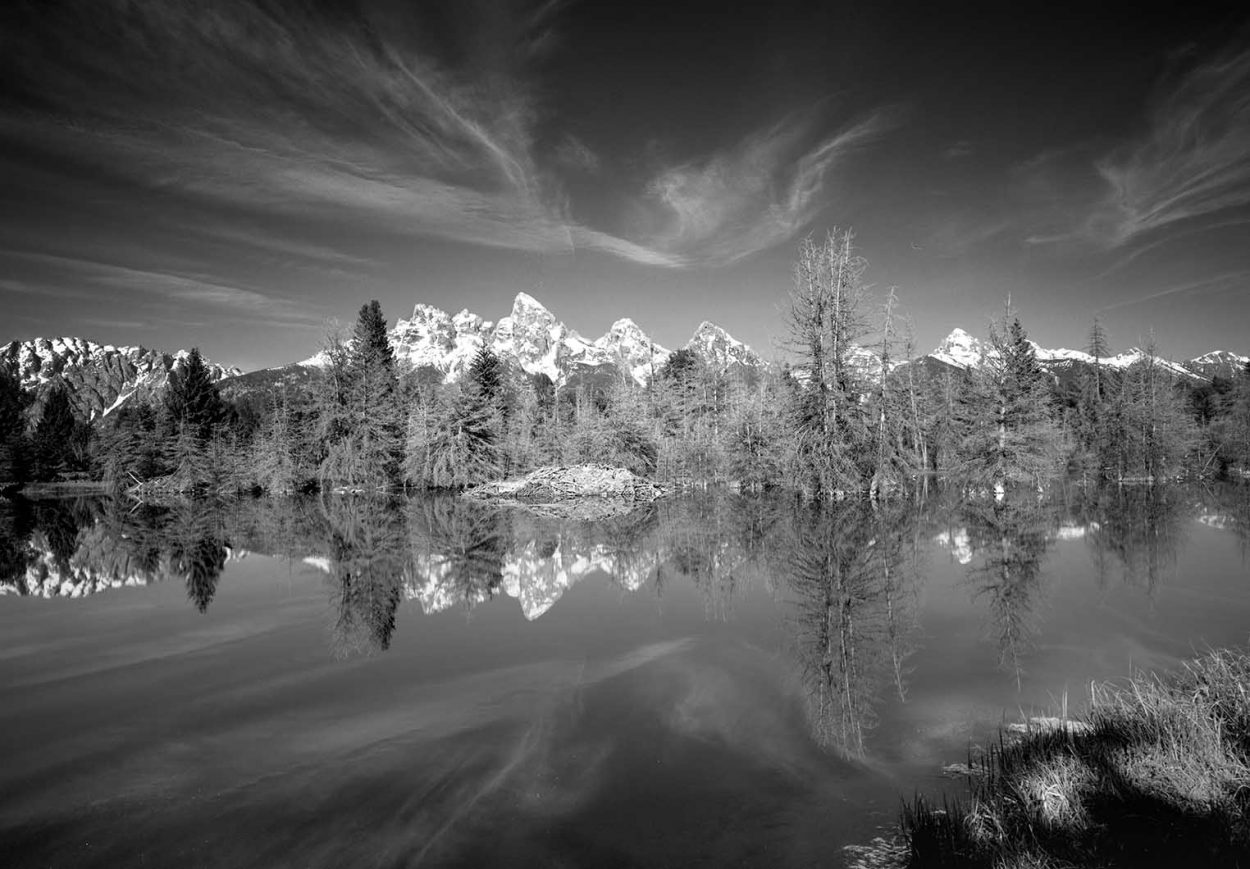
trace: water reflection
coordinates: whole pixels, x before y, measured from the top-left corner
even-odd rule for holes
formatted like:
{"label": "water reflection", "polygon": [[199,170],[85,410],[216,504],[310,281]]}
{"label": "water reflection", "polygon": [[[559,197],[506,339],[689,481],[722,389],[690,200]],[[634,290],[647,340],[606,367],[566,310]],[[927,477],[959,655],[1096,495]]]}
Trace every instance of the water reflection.
{"label": "water reflection", "polygon": [[329,559],[335,617],[332,630],[332,649],[337,658],[382,652],[389,648],[396,625],[396,614],[401,598],[404,540],[402,516],[389,503],[367,499],[330,499],[325,502],[324,516],[328,524]]}
{"label": "water reflection", "polygon": [[542,618],[577,584],[591,578],[661,599],[674,585],[698,591],[708,619],[732,621],[738,601],[752,588],[773,597],[789,636],[787,655],[804,695],[811,732],[820,745],[854,756],[862,755],[884,697],[907,700],[909,663],[920,642],[917,626],[920,593],[927,576],[926,554],[947,549],[964,573],[970,595],[980,605],[1000,666],[1021,680],[1041,623],[1049,555],[1059,541],[1084,541],[1101,584],[1119,582],[1153,593],[1170,579],[1188,530],[1197,523],[1228,529],[1250,541],[1250,487],[1208,490],[1154,489],[1070,490],[1051,500],[956,503],[936,494],[922,502],[877,508],[856,504],[805,506],[782,498],[715,493],[665,500],[624,514],[586,516],[505,509],[453,497],[391,502],[336,498],[154,504],[105,499],[0,502],[0,593],[69,598],[162,581],[181,582],[194,609],[208,614],[227,564],[252,552],[312,565],[326,576],[330,651],[338,659],[386,652],[409,612],[400,605],[410,599],[428,616],[450,610],[471,619],[475,609],[498,597],[515,599],[527,621]]}
{"label": "water reflection", "polygon": [[1199,506],[1187,508],[1185,490],[1162,487],[1117,487],[1091,491],[1080,507],[1085,516],[1086,539],[1095,552],[1100,581],[1106,582],[1113,565],[1118,566],[1122,581],[1144,589],[1151,594],[1174,573],[1178,553],[1184,541],[1184,526],[1189,518],[1210,521],[1213,515],[1222,515]]}
{"label": "water reflection", "polygon": [[1045,555],[1056,535],[1055,515],[1035,500],[1004,500],[964,504],[961,516],[967,530],[968,545],[973,557],[967,572],[974,598],[985,601],[989,615],[989,628],[998,649],[1000,666],[1011,671],[1019,683],[1024,671],[1023,663],[1038,627],[1036,608],[1043,595],[1041,587],[1042,567]]}
{"label": "water reflection", "polygon": [[904,663],[915,646],[917,562],[905,556],[921,513],[905,507],[872,509],[863,505],[800,509],[789,534],[785,562],[787,582],[794,595],[794,647],[806,691],[813,735],[818,743],[858,757],[864,753],[865,734],[873,728],[881,694],[892,682],[901,697],[906,695]]}

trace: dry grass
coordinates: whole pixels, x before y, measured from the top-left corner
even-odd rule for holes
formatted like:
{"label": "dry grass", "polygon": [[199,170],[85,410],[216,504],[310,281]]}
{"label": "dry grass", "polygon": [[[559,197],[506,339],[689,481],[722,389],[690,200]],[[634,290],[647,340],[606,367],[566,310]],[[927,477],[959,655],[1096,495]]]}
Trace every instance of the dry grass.
{"label": "dry grass", "polygon": [[1171,865],[1250,866],[1250,655],[1228,649],[1200,657],[1169,678],[1141,673],[1123,683],[1096,686],[1085,729],[1036,730],[1010,742],[1005,736],[972,762],[980,774],[970,777],[968,804],[946,803],[940,809],[919,798],[903,810],[902,827],[909,853],[906,865],[917,867],[955,866],[1032,867]]}

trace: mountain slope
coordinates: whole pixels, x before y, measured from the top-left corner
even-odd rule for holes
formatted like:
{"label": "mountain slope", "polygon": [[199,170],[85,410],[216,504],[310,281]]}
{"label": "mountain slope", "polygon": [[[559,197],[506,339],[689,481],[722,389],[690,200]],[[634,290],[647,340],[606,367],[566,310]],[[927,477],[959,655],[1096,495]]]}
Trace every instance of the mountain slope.
{"label": "mountain slope", "polygon": [[[76,337],[61,337],[13,341],[0,348],[0,365],[9,365],[17,374],[24,388],[35,392],[40,399],[58,384],[66,388],[77,411],[86,417],[103,415],[135,396],[151,396],[167,385],[169,373],[182,367],[190,353],[185,350],[170,354],[141,347],[107,345]],[[210,376],[216,381],[243,373],[240,369],[221,366],[205,360]]]}

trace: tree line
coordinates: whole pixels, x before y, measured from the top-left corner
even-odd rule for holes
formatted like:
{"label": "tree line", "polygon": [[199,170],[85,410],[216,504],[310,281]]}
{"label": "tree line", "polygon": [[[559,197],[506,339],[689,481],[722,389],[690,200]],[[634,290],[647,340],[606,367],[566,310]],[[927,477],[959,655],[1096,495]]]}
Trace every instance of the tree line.
{"label": "tree line", "polygon": [[613,383],[557,382],[513,368],[483,346],[459,382],[445,383],[439,372],[399,370],[378,302],[362,306],[350,340],[331,339],[323,372],[308,386],[280,386],[230,401],[223,398],[196,349],[172,375],[161,399],[129,405],[89,423],[75,418],[65,392],[54,389],[34,421],[15,373],[0,371],[0,481],[86,479],[179,492],[399,491],[405,489],[456,489],[549,464],[604,462],[665,482],[736,484],[748,489],[787,488],[812,500],[897,497],[938,476],[972,492],[1000,493],[1015,486],[1042,488],[1063,472],[1123,482],[1243,473],[1250,467],[1250,370],[1200,383],[1177,377],[1148,346],[1143,360],[1123,370],[1102,363],[1111,353],[1102,325],[1092,324],[1087,348],[1096,361],[1061,379],[1043,370],[1018,314],[1008,306],[990,326],[985,357],[968,371],[907,361],[917,355],[893,293],[875,301],[865,280],[867,267],[849,231],[833,231],[822,241],[807,239],[799,249],[789,307],[789,362],[757,372],[720,370],[690,350],[676,350],[644,387],[623,375]]}

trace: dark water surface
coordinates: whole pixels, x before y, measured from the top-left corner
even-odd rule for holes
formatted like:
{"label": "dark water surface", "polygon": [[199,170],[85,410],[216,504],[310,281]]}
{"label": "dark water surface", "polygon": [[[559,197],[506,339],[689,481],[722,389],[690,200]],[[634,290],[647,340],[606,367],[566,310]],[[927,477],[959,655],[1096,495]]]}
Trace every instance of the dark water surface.
{"label": "dark water surface", "polygon": [[1250,493],[1242,489],[1062,492],[1046,502],[965,505],[940,497],[877,511],[852,504],[820,510],[779,499],[716,493],[672,499],[629,514],[577,520],[439,498],[386,505],[345,499],[141,505],[123,501],[0,503],[0,866],[828,866],[842,863],[841,846],[866,841],[895,820],[901,797],[961,786],[939,772],[1006,721],[1083,705],[1092,680],[1123,676],[1132,667],[1168,668],[1202,648],[1246,642],[1250,624]]}

